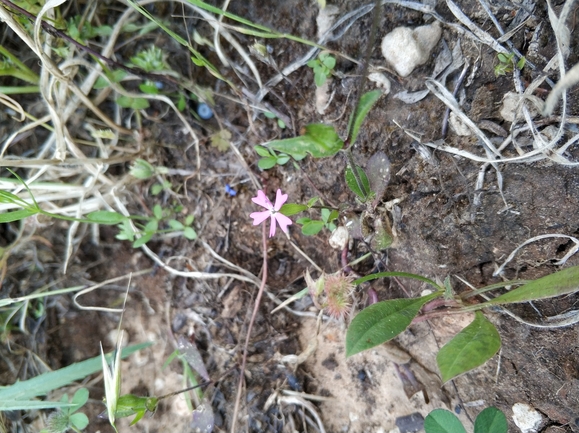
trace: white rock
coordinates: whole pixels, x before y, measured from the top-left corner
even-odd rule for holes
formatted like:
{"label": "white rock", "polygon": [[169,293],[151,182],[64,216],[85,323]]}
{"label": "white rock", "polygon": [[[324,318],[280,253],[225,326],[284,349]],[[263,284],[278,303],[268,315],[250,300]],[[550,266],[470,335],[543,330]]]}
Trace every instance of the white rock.
{"label": "white rock", "polygon": [[338,226],[334,231],[329,239],[329,243],[332,248],[342,251],[345,248],[349,241],[349,234],[348,229],[342,226]]}
{"label": "white rock", "polygon": [[[522,108],[522,96],[515,92],[507,92],[504,96],[502,102],[502,107],[500,111],[500,115],[504,118],[503,119],[509,122],[514,122],[516,118],[523,119]],[[532,118],[538,116],[539,110],[535,106],[531,104],[527,104],[530,114]]]}
{"label": "white rock", "polygon": [[387,60],[400,76],[406,77],[417,67],[427,62],[434,48],[440,39],[442,32],[439,22],[437,21],[432,24],[419,27],[413,29],[406,27],[398,27],[384,37],[382,44],[382,53]]}
{"label": "white rock", "polygon": [[472,132],[468,126],[463,123],[455,113],[451,112],[449,118],[449,122],[450,126],[455,133],[459,136],[468,136],[472,135]]}
{"label": "white rock", "polygon": [[377,87],[382,88],[383,90],[384,95],[386,95],[390,93],[391,88],[391,84],[389,79],[387,78],[385,74],[377,72],[376,72],[368,74],[368,78],[369,80],[376,83]]}
{"label": "white rock", "polygon": [[512,406],[513,416],[513,421],[517,427],[521,430],[522,433],[537,433],[541,425],[542,421],[542,415],[537,411],[530,406],[526,404],[522,403],[517,403]]}

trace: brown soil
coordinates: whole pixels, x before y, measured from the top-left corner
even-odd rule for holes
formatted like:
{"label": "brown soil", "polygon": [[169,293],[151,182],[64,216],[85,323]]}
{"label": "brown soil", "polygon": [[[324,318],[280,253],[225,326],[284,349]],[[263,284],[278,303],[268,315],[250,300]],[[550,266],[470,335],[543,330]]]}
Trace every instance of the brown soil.
{"label": "brown soil", "polygon": [[[442,317],[412,326],[392,344],[409,356],[409,366],[425,386],[430,402],[420,393],[407,397],[395,368],[396,350],[386,345],[346,359],[344,345],[345,325],[325,318],[317,331],[317,311],[308,298],[290,305],[290,309],[271,314],[278,300],[284,300],[304,287],[303,274],[312,265],[280,234],[268,241],[268,285],[251,338],[238,431],[263,432],[316,431],[313,426],[304,427],[304,413],[314,419],[307,405],[319,415],[327,433],[390,432],[398,417],[420,412],[424,417],[433,409],[463,407],[459,415],[471,432],[471,421],[483,408],[494,405],[506,413],[512,432],[519,431],[511,421],[513,403],[527,403],[545,416],[541,432],[579,432],[578,336],[576,326],[549,330],[529,327],[495,310],[486,314],[501,332],[502,350],[486,364],[442,386],[438,377],[435,357],[438,349],[471,320],[471,315]],[[361,166],[377,151],[385,151],[390,160],[392,177],[381,203],[399,199],[396,217],[381,207],[381,218],[390,220],[397,235],[395,245],[355,270],[364,274],[376,267],[419,274],[442,282],[449,275],[457,293],[467,289],[457,276],[478,288],[501,280],[492,274],[516,246],[534,236],[553,233],[575,236],[579,230],[579,180],[575,169],[547,161],[501,165],[504,200],[499,191],[495,170],[490,168],[482,191],[474,191],[480,164],[435,150],[427,160],[417,151],[416,142],[393,122],[421,136],[422,143],[439,140],[444,104],[432,95],[410,106],[392,97],[401,90],[421,90],[433,67],[431,61],[403,80],[391,74],[392,94],[382,98],[366,119],[353,153]],[[204,280],[172,275],[155,264],[146,254],[114,239],[115,229],[103,227],[96,245],[86,236],[60,286],[87,284],[151,268],[147,275],[134,277],[123,324],[130,344],[153,340],[156,344],[123,363],[123,393],[158,396],[183,387],[179,363],[161,367],[173,349],[174,334],[193,335],[212,379],[217,379],[234,367],[234,371],[207,391],[215,414],[215,432],[229,431],[234,405],[242,348],[258,287],[225,277]],[[344,75],[332,80],[333,99],[324,117],[315,112],[313,73],[305,66],[274,87],[265,101],[292,120],[284,132],[273,121],[259,116],[249,124],[245,108],[217,97],[215,114],[235,131],[234,140],[253,173],[263,182],[269,197],[280,187],[293,203],[303,203],[320,192],[331,202],[349,204],[358,212],[361,208],[343,181],[345,162],[340,156],[319,160],[305,158],[297,169],[291,163],[260,173],[252,146],[275,138],[295,136],[308,122],[331,122],[344,133],[359,72],[354,62],[339,60],[335,69]],[[210,256],[202,241],[227,260],[259,277],[262,265],[261,228],[252,226],[248,215],[256,209],[250,199],[256,195],[245,166],[231,150],[223,153],[206,142],[201,145],[202,179],[175,177],[172,183],[182,186],[180,201],[194,217],[200,240],[193,242],[178,238],[156,239],[148,246],[174,268],[186,271],[233,272]],[[25,361],[34,351],[53,370],[99,354],[100,340],[108,351],[114,347],[107,334],[117,326],[119,315],[79,311],[67,297],[47,300],[44,321],[26,324],[32,335],[10,334],[10,346],[2,345],[1,384],[9,384],[45,371],[40,365]],[[40,230],[46,241],[33,239],[11,255],[1,296],[22,296],[61,276],[61,258],[64,252],[63,224],[54,224]],[[462,40],[464,55],[472,61],[481,56],[479,70],[465,92],[463,109],[477,120],[489,119],[508,130],[510,126],[497,115],[502,95],[513,88],[510,76],[495,78],[496,54],[486,46]],[[277,3],[233,2],[231,12],[280,31],[315,40],[317,4],[291,1]],[[188,147],[176,119],[146,123],[147,153],[169,168],[195,170],[195,149]],[[565,239],[550,239],[527,246],[505,269],[505,278],[533,279],[557,271],[556,261],[574,246]],[[188,432],[191,416],[178,396],[161,404],[157,413],[130,428],[124,419],[118,431]],[[328,246],[329,231],[306,238],[294,224],[290,239],[327,273],[341,268],[340,254]],[[331,49],[357,59],[364,55],[372,14],[360,18],[341,38],[329,44]],[[520,317],[533,321],[573,309],[579,295],[512,308]],[[399,25],[418,26],[426,21],[421,13],[387,4],[379,26],[379,38]],[[420,294],[426,287],[413,281],[379,279],[371,284],[381,300]],[[101,380],[85,382],[90,392],[88,431],[112,432],[108,423],[95,417],[103,409]],[[81,298],[82,305],[111,306],[123,298],[126,279]],[[286,40],[269,40],[276,63],[281,68],[303,55],[308,48]],[[555,53],[544,4],[535,6],[536,19],[524,31],[531,34],[539,21],[545,21],[541,52],[549,58]],[[463,1],[461,7],[480,27],[494,31],[477,2]],[[147,195],[148,183],[129,187],[144,197],[144,202],[131,204],[134,213],[146,213],[160,198]],[[20,414],[9,414],[10,431],[35,431],[38,427]],[[451,132],[445,143],[476,152],[476,139],[456,136]],[[365,3],[345,0],[337,2],[339,17]],[[506,28],[511,16],[511,5],[492,8]],[[442,37],[452,48],[460,35],[445,27]],[[348,256],[352,259],[368,251],[362,242],[355,242]],[[359,310],[367,301],[366,289],[354,293],[354,304]],[[218,126],[215,119],[195,127],[205,136]],[[386,66],[377,45],[372,54],[372,65]],[[569,113],[579,114],[577,92],[570,98]],[[263,78],[277,74],[272,67],[258,63]],[[578,45],[575,37],[568,65],[577,63]],[[198,79],[218,91],[224,91],[207,75]],[[444,3],[436,8],[445,19],[454,20]],[[238,192],[233,198],[224,191],[227,182]],[[517,35],[514,42],[524,53],[525,41]],[[171,45],[166,36],[160,35],[158,46]],[[220,64],[214,53],[205,53],[214,64]],[[224,70],[229,79],[238,80],[232,70]],[[566,266],[579,264],[579,258],[571,257]],[[6,240],[12,236],[10,228],[3,228]],[[570,157],[577,156],[577,148],[569,148]],[[481,192],[481,204],[475,204],[475,196]],[[320,397],[311,401],[302,394]]]}

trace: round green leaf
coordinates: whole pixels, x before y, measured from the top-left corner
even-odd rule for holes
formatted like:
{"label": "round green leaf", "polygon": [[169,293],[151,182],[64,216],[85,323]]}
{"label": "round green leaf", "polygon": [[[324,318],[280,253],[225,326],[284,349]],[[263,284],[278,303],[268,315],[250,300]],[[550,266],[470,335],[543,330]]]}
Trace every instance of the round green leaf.
{"label": "round green leaf", "polygon": [[472,323],[465,328],[443,347],[440,350],[437,356],[437,363],[444,383],[463,373],[473,369],[481,365],[494,356],[499,349],[501,344],[500,336],[493,324],[489,322],[482,313],[478,310]]}
{"label": "round green leaf", "polygon": [[76,413],[72,415],[71,415],[69,419],[70,423],[75,426],[78,430],[84,430],[87,426],[89,422],[88,417],[83,413]]}
{"label": "round green leaf", "polygon": [[266,170],[271,168],[275,166],[277,161],[277,157],[269,157],[265,158],[261,158],[258,162],[258,167],[263,170]]}
{"label": "round green leaf", "polygon": [[466,430],[460,421],[454,414],[447,410],[443,409],[435,409],[425,418],[424,425],[425,433],[466,433]]}
{"label": "round green leaf", "polygon": [[476,418],[474,426],[474,433],[508,433],[508,425],[506,417],[502,411],[494,407],[488,407],[481,412]]}

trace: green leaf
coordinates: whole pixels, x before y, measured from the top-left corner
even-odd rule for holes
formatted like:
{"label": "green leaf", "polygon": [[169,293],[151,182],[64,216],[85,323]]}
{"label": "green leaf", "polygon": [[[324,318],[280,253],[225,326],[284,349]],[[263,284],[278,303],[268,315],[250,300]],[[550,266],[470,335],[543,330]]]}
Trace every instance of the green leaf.
{"label": "green leaf", "polygon": [[363,202],[367,200],[370,192],[369,181],[364,171],[361,167],[357,166],[356,167],[358,175],[362,183],[362,188],[361,190],[350,166],[348,166],[345,171],[345,178],[346,182],[349,187]]}
{"label": "green leaf", "polygon": [[322,124],[310,124],[305,127],[306,131],[305,135],[297,137],[281,140],[275,140],[265,144],[268,147],[292,156],[297,159],[303,159],[308,153],[317,158],[333,156],[343,147],[344,143],[339,137],[333,126]]}
{"label": "green leaf", "polygon": [[312,197],[307,203],[307,207],[310,208],[319,200],[319,197]]}
{"label": "green leaf", "polygon": [[147,233],[142,234],[140,238],[136,239],[133,243],[133,248],[138,248],[143,245],[150,241],[154,233],[149,232],[145,232]]}
{"label": "green leaf", "polygon": [[328,218],[327,222],[330,223],[335,220],[339,217],[339,213],[336,209],[332,210]]}
{"label": "green leaf", "polygon": [[134,109],[135,110],[145,109],[149,107],[150,105],[147,99],[143,98],[134,98],[130,106],[130,108]]}
{"label": "green leaf", "polygon": [[360,352],[371,348],[390,340],[402,332],[408,327],[423,305],[439,296],[439,293],[434,293],[420,298],[401,299],[397,299],[379,302],[369,306],[356,315],[352,321],[347,331],[346,340],[346,358]]}
{"label": "green leaf", "polygon": [[319,233],[323,228],[324,226],[324,221],[313,220],[308,222],[307,222],[303,225],[302,229],[302,233],[307,236],[315,235]]}
{"label": "green leaf", "polygon": [[192,227],[185,227],[183,231],[183,235],[186,239],[191,240],[195,240],[197,237],[197,235],[195,231]]}
{"label": "green leaf", "polygon": [[168,221],[168,223],[171,229],[176,230],[182,230],[184,229],[184,225],[180,222],[174,219],[172,219]]}
{"label": "green leaf", "polygon": [[313,220],[310,219],[312,218],[304,217],[303,217],[296,220],[296,224],[303,225]]}
{"label": "green leaf", "polygon": [[261,158],[258,162],[258,167],[263,170],[266,170],[271,168],[275,166],[277,161],[277,158],[272,156],[265,158]]}
{"label": "green leaf", "polygon": [[465,328],[443,347],[440,350],[437,356],[437,363],[444,383],[463,373],[473,369],[483,364],[495,355],[499,349],[501,344],[500,335],[492,323],[479,311],[477,311],[473,322]]}
{"label": "green leaf", "polygon": [[267,118],[271,119],[275,119],[276,118],[275,114],[268,111],[266,111],[265,113],[264,111],[264,116]]}
{"label": "green leaf", "polygon": [[69,419],[71,424],[79,430],[83,430],[88,426],[89,422],[89,420],[87,416],[83,413],[76,413],[72,415],[71,415]]}
{"label": "green leaf", "polygon": [[375,90],[365,93],[360,99],[360,101],[349,122],[348,129],[348,136],[351,144],[355,143],[359,130],[368,113],[378,100],[383,93],[379,90]]}
{"label": "green leaf", "polygon": [[276,161],[278,165],[285,165],[290,159],[290,157],[288,155],[282,154],[277,157],[277,161]]}
{"label": "green leaf", "polygon": [[114,211],[96,211],[90,213],[86,215],[86,218],[92,222],[99,224],[106,225],[115,225],[120,223],[127,219],[124,215]]}
{"label": "green leaf", "polygon": [[160,194],[160,193],[163,189],[164,188],[163,185],[157,183],[151,186],[151,195],[155,196],[156,195]]}
{"label": "green leaf", "polygon": [[331,213],[329,209],[325,208],[324,208],[322,209],[321,210],[321,216],[322,220],[324,223],[328,223],[328,221],[330,214]]}
{"label": "green leaf", "polygon": [[508,425],[507,420],[503,412],[494,407],[489,407],[480,412],[476,419],[474,426],[474,433],[508,433]]}
{"label": "green leaf", "polygon": [[[454,414],[447,410],[443,409],[436,409],[429,413],[424,422],[424,428],[426,433],[466,433],[466,430],[460,421]],[[486,433],[491,433],[490,431]]]}
{"label": "green leaf", "polygon": [[333,56],[329,55],[322,59],[322,64],[329,70],[333,70],[336,64],[336,60]]}
{"label": "green leaf", "polygon": [[438,291],[443,291],[445,290],[434,281],[420,275],[410,273],[394,271],[389,271],[387,272],[382,272],[365,276],[358,279],[353,282],[354,285],[358,285],[363,283],[369,281],[380,278],[391,277],[398,277],[414,279],[424,282],[431,285]]}
{"label": "green leaf", "polygon": [[26,209],[22,209],[20,210],[13,211],[2,213],[0,213],[0,223],[7,223],[15,221],[21,220],[37,213],[38,212]]}
{"label": "green leaf", "polygon": [[[28,403],[35,403],[39,408],[43,404],[53,404],[48,407],[57,407],[61,403],[36,401],[26,401],[37,396],[44,395],[53,390],[59,389],[75,381],[83,379],[88,376],[101,370],[102,366],[101,356],[98,356],[85,361],[79,362],[52,372],[46,373],[24,381],[19,381],[12,385],[0,388],[0,411],[14,410],[18,410]],[[148,342],[129,347],[122,350],[122,358],[126,358],[130,354],[147,347],[154,343]],[[112,354],[108,354],[106,359],[110,360]]]}
{"label": "green leaf", "polygon": [[87,402],[89,397],[89,393],[88,389],[84,388],[79,388],[75,393],[71,401],[76,407],[73,411],[77,410]]}
{"label": "green leaf", "polygon": [[287,203],[282,206],[279,212],[286,216],[291,216],[299,213],[308,209],[308,206],[299,204]]}
{"label": "green leaf", "polygon": [[163,217],[163,211],[162,207],[158,204],[155,204],[153,208],[153,214],[156,219],[162,219]]}
{"label": "green leaf", "polygon": [[255,147],[254,145],[254,149],[259,156],[264,157],[268,157],[272,156],[270,153],[270,151],[264,147],[256,145]]}
{"label": "green leaf", "polygon": [[579,288],[579,266],[574,266],[562,270],[530,282],[510,291],[491,300],[478,305],[482,308],[487,306],[500,304],[513,303],[518,303],[555,297],[576,292]]}
{"label": "green leaf", "polygon": [[194,220],[194,215],[191,215],[191,214],[187,216],[185,220],[185,226],[191,226]]}
{"label": "green leaf", "polygon": [[146,232],[148,232],[152,233],[157,231],[158,229],[158,227],[159,221],[155,219],[152,219],[148,221],[149,222],[145,225],[144,230]]}
{"label": "green leaf", "polygon": [[159,90],[154,83],[142,83],[139,85],[139,89],[144,93],[149,94],[159,94]]}
{"label": "green leaf", "polygon": [[326,73],[322,70],[318,70],[315,74],[314,77],[314,81],[316,86],[319,87],[323,86],[327,79],[327,77]]}

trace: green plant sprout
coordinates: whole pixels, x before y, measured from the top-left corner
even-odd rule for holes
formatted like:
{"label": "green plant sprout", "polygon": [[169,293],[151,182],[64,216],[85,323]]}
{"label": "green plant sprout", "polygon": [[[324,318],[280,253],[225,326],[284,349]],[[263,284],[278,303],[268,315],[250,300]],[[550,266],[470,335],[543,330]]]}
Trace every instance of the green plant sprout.
{"label": "green plant sprout", "polygon": [[526,62],[526,58],[522,57],[515,63],[515,53],[504,54],[506,53],[498,53],[497,56],[499,63],[495,66],[494,71],[495,75],[498,76],[505,75],[512,72],[514,67],[520,70],[524,68]]}
{"label": "green plant sprout", "polygon": [[285,122],[281,119],[277,118],[275,114],[267,111],[265,111],[264,114],[265,117],[271,119],[277,119],[277,123],[280,129],[285,129],[286,127],[286,126]]}
{"label": "green plant sprout", "polygon": [[[450,303],[448,299],[448,289],[427,278],[414,274],[399,272],[383,272],[356,279],[354,286],[377,278],[390,277],[399,277],[415,279],[429,284],[435,289],[434,293],[418,298],[408,298],[388,300],[372,304],[357,314],[348,327],[346,338],[346,356],[349,357],[388,341],[397,336],[407,328],[424,308],[423,316],[469,312],[474,311],[476,316],[473,321],[444,346],[440,350],[437,356],[437,364],[444,383],[485,363],[497,353],[501,345],[500,335],[495,327],[480,311],[485,308],[514,303],[519,303],[555,297],[576,292],[579,285],[579,266],[573,266],[532,281],[514,280],[491,285],[454,297]],[[479,304],[467,304],[465,300],[492,290],[511,285],[520,286],[490,300]],[[440,304],[440,299],[444,300],[445,310],[435,310]]]}
{"label": "green plant sprout", "polygon": [[254,148],[257,154],[262,157],[258,161],[258,167],[263,170],[269,169],[277,165],[284,165],[290,160],[290,156],[283,153],[277,154],[274,150],[270,149],[260,146],[255,146]]}
{"label": "green plant sprout", "polygon": [[[468,433],[458,418],[450,411],[443,409],[437,409],[430,412],[424,420],[424,425],[425,433]],[[474,433],[508,433],[508,424],[504,413],[495,407],[489,407],[481,411],[475,420],[474,427]]]}
{"label": "green plant sprout", "polygon": [[331,76],[336,64],[336,59],[329,52],[322,51],[317,58],[310,60],[307,64],[307,66],[313,69],[314,75],[314,81],[317,87],[323,86],[327,79]]}
{"label": "green plant sprout", "polygon": [[[43,215],[50,218],[59,219],[74,222],[108,225],[117,225],[119,229],[118,239],[132,241],[135,248],[145,245],[155,234],[181,232],[186,239],[193,240],[197,238],[197,234],[192,226],[194,219],[193,215],[188,215],[183,223],[169,217],[173,212],[163,209],[158,205],[153,207],[153,217],[126,216],[114,211],[95,211],[87,214],[85,218],[76,218],[49,212],[42,209],[36,201],[29,187],[19,176],[12,172],[12,173],[28,191],[31,203],[8,191],[0,190],[0,203],[12,205],[22,209],[0,213],[0,223],[5,223],[18,221],[33,215]],[[159,229],[160,222],[167,222],[169,229]],[[135,221],[138,230],[133,229],[131,221]],[[138,221],[146,222],[144,224]]]}
{"label": "green plant sprout", "polygon": [[[79,433],[86,428],[89,423],[88,417],[83,412],[77,412],[81,407],[85,405],[89,397],[89,393],[86,388],[78,389],[70,401],[71,406],[60,409],[50,415],[47,421],[47,428],[41,431],[41,433],[64,433],[70,429]],[[64,394],[60,401],[64,403],[69,403],[69,399],[67,394]]]}

